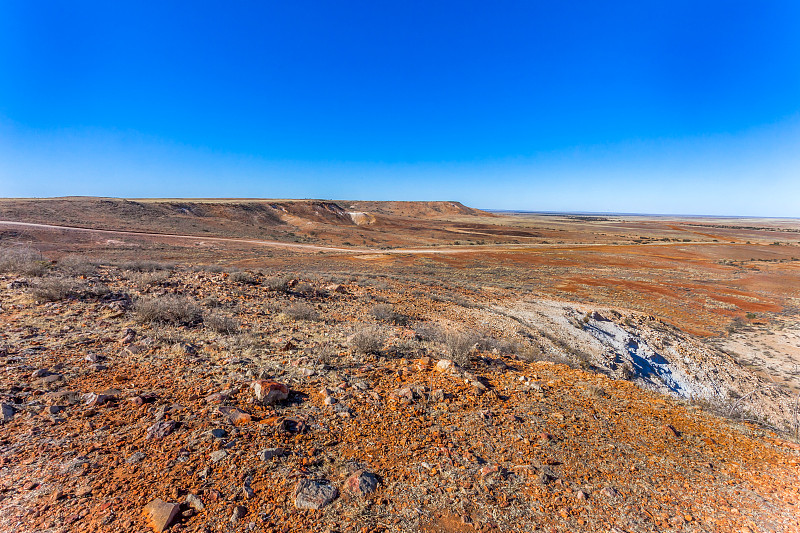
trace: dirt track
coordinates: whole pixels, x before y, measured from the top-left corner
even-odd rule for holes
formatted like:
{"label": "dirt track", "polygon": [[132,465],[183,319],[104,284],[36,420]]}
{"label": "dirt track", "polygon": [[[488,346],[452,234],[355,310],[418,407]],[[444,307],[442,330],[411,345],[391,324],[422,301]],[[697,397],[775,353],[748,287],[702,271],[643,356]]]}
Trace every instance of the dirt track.
{"label": "dirt track", "polygon": [[[606,245],[593,243],[549,243],[527,244],[511,244],[425,248],[397,248],[391,249],[369,248],[346,248],[330,246],[251,239],[160,233],[154,233],[124,230],[112,230],[100,229],[0,220],[0,226],[18,226],[42,229],[62,230],[111,235],[127,235],[143,237],[238,243],[279,248],[327,252],[342,252],[356,254],[445,254],[476,253],[490,251],[517,250],[548,248],[601,247]],[[733,244],[713,241],[692,241],[694,242],[654,243],[638,244],[635,246],[672,246]]]}

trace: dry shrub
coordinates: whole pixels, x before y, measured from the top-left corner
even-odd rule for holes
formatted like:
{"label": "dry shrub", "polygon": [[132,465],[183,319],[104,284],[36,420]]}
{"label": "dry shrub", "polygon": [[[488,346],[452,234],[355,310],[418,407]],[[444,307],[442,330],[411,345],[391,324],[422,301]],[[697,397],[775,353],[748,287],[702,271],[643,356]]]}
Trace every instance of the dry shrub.
{"label": "dry shrub", "polygon": [[295,320],[301,320],[314,321],[319,320],[319,315],[316,309],[314,309],[311,305],[300,302],[296,302],[289,305],[282,310],[283,314]]}
{"label": "dry shrub", "polygon": [[240,326],[239,321],[235,318],[226,314],[218,312],[213,312],[206,315],[203,320],[204,326],[218,333],[225,334],[231,334],[237,332]]}
{"label": "dry shrub", "polygon": [[52,302],[66,299],[77,294],[78,290],[78,286],[74,281],[62,278],[45,278],[35,281],[31,286],[29,291],[34,300],[39,303],[46,302]]}
{"label": "dry shrub", "polygon": [[247,272],[241,271],[235,271],[230,273],[228,279],[233,282],[243,284],[256,284],[257,282],[256,278],[251,274]]}
{"label": "dry shrub", "polygon": [[41,253],[34,249],[26,246],[0,247],[0,273],[11,273],[19,275],[34,276],[41,276],[47,271],[48,263],[43,257]]}
{"label": "dry shrub", "polygon": [[211,308],[217,308],[222,307],[222,303],[217,297],[213,296],[208,296],[202,300],[201,304],[206,307]]}
{"label": "dry shrub", "polygon": [[470,362],[470,357],[474,350],[478,339],[474,333],[459,331],[448,331],[445,335],[444,340],[451,360],[459,365],[464,366]]}
{"label": "dry shrub", "polygon": [[436,325],[429,323],[419,323],[414,329],[416,335],[421,341],[428,342],[443,342],[444,337],[440,329]]}
{"label": "dry shrub", "polygon": [[97,272],[97,265],[85,256],[74,254],[63,256],[57,263],[58,268],[67,275],[76,276],[91,276]]}
{"label": "dry shrub", "polygon": [[382,329],[374,326],[367,326],[359,329],[350,337],[350,344],[353,349],[360,353],[367,354],[373,353],[374,354],[379,353],[385,342],[385,335]]}
{"label": "dry shrub", "polygon": [[137,272],[128,276],[129,278],[139,290],[145,290],[150,287],[154,287],[159,285],[169,279],[170,275],[169,271],[162,270],[158,271]]}
{"label": "dry shrub", "polygon": [[144,298],[137,301],[135,306],[136,316],[139,321],[160,324],[187,325],[192,325],[198,323],[202,316],[201,308],[193,301],[185,297],[173,295],[168,295],[155,298]]}
{"label": "dry shrub", "polygon": [[287,293],[290,289],[289,285],[292,278],[285,276],[276,276],[274,277],[270,277],[263,281],[263,285],[269,290],[279,292]]}
{"label": "dry shrub", "polygon": [[137,272],[152,272],[162,270],[173,270],[176,265],[169,263],[163,263],[155,261],[143,260],[134,260],[136,261],[131,261],[120,264],[120,269]]}
{"label": "dry shrub", "polygon": [[395,311],[391,305],[387,304],[376,304],[371,308],[370,313],[377,319],[386,322],[401,326],[408,324],[408,317]]}

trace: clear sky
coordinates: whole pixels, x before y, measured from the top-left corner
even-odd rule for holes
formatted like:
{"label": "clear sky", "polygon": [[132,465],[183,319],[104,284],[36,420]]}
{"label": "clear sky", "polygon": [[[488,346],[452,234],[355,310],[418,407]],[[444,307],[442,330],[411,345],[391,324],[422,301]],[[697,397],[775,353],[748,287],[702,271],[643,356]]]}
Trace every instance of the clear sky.
{"label": "clear sky", "polygon": [[90,195],[136,197],[302,197],[348,199],[455,199],[477,208],[781,216],[800,216],[800,1],[722,1],[540,2],[350,1],[214,2],[49,2],[0,0],[0,196]]}

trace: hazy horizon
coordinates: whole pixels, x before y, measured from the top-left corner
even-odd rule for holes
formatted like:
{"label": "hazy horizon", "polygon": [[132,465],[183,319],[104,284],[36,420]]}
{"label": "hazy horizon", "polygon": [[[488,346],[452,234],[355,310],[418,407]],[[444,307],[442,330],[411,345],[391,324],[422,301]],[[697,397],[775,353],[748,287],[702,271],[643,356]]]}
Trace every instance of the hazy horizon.
{"label": "hazy horizon", "polygon": [[800,19],[800,4],[777,1],[764,3],[676,2],[655,7],[636,3],[545,5],[509,2],[488,6],[478,3],[335,6],[315,1],[286,5],[189,6],[119,6],[100,3],[27,5],[0,6],[0,189],[3,197],[50,197],[54,196],[340,198],[359,200],[453,200],[484,209],[566,212],[667,214],[711,216],[800,217],[800,37],[793,22]]}

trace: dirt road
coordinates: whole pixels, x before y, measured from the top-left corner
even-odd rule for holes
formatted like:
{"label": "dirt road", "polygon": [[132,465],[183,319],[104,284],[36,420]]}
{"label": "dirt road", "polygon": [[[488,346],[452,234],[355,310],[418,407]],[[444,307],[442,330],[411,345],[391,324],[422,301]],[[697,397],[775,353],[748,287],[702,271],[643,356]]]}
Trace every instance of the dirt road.
{"label": "dirt road", "polygon": [[[528,249],[559,248],[582,248],[603,247],[608,245],[592,243],[552,243],[484,245],[476,246],[447,246],[424,248],[395,248],[391,249],[347,248],[309,244],[238,238],[143,232],[126,230],[116,230],[98,229],[68,226],[0,220],[0,226],[11,226],[91,233],[104,235],[145,237],[190,240],[201,242],[224,242],[317,252],[338,252],[352,254],[454,254],[505,251],[518,251]],[[636,244],[635,246],[729,245],[733,244],[713,241],[695,241],[691,242],[666,242]]]}

